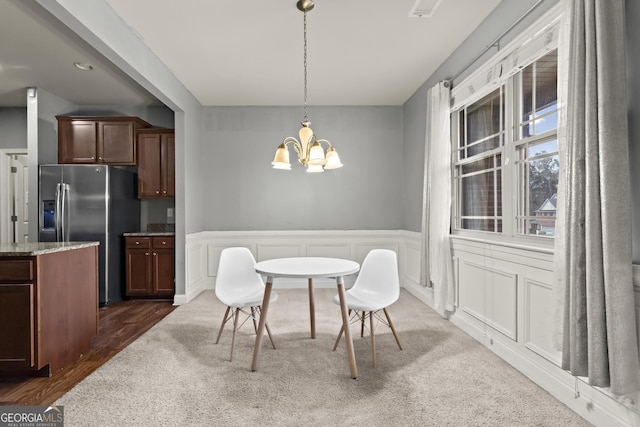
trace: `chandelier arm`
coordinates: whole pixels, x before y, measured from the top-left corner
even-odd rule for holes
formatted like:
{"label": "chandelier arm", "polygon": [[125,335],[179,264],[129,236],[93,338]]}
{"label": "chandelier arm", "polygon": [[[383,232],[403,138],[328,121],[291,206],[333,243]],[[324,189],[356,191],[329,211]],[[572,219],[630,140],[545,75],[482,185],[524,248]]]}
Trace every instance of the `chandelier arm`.
{"label": "chandelier arm", "polygon": [[296,138],[292,137],[287,137],[283,140],[283,145],[284,143],[285,147],[290,144],[292,144],[297,154],[300,155],[302,151],[302,147],[300,143]]}
{"label": "chandelier arm", "polygon": [[331,143],[328,140],[324,139],[317,139],[315,140],[319,143],[325,142],[329,147],[333,147]]}

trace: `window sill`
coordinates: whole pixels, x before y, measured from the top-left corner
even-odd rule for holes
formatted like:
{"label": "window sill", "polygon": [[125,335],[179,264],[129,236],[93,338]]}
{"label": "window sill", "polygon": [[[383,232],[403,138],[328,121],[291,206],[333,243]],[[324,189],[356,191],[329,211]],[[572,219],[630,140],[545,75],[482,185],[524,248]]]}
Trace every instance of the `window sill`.
{"label": "window sill", "polygon": [[496,236],[489,236],[485,237],[464,235],[462,234],[450,234],[451,239],[455,241],[462,241],[473,242],[485,245],[489,245],[532,252],[549,255],[554,255],[554,239],[550,238],[543,242],[536,242],[522,241],[525,239],[517,239],[499,238]]}

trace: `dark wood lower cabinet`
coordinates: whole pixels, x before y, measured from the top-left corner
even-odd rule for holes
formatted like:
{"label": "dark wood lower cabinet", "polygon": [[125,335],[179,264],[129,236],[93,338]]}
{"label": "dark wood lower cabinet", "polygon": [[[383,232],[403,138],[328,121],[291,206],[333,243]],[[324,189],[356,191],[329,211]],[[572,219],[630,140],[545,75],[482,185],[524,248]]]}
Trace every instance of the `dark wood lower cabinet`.
{"label": "dark wood lower cabinet", "polygon": [[48,376],[73,363],[89,350],[91,338],[98,334],[98,246],[91,246],[82,248],[27,256],[0,256],[0,375],[15,374],[32,374]]}
{"label": "dark wood lower cabinet", "polygon": [[0,363],[8,368],[23,369],[31,369],[35,358],[35,323],[34,319],[35,303],[33,288],[35,284],[29,283],[23,284],[8,284],[0,285],[0,325],[3,342],[0,346]]}
{"label": "dark wood lower cabinet", "polygon": [[154,237],[126,236],[125,241],[126,273],[126,295],[130,297],[163,298],[172,298],[175,292],[174,236],[166,236]]}

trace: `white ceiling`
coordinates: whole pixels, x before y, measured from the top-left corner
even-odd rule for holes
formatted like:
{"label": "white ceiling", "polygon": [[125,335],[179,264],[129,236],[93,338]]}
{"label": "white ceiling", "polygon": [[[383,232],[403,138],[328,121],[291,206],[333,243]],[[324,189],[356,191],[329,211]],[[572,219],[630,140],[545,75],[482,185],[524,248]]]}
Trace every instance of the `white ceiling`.
{"label": "white ceiling", "polygon": [[[296,0],[273,0],[248,3],[237,0],[106,0],[111,6],[204,106],[263,105],[300,105],[303,101],[303,14],[295,6]],[[501,0],[441,0],[432,17],[417,18],[408,16],[417,0],[316,0],[314,9],[308,13],[308,101],[310,105],[402,105],[471,33]],[[24,101],[27,86],[38,86],[81,106],[150,105],[158,102],[66,29],[28,0],[0,0],[0,107]],[[83,73],[73,68],[73,61],[92,62],[95,70]]]}

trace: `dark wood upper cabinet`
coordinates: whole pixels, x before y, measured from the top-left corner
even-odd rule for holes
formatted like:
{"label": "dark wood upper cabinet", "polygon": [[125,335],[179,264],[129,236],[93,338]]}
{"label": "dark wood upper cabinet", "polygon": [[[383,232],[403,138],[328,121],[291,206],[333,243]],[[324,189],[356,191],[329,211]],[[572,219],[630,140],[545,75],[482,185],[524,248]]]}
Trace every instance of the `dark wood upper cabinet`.
{"label": "dark wood upper cabinet", "polygon": [[140,129],[137,135],[138,169],[138,197],[143,198],[175,198],[175,138],[173,129]]}
{"label": "dark wood upper cabinet", "polygon": [[94,164],[137,165],[136,136],[138,130],[150,127],[151,125],[138,117],[128,116],[98,117],[92,116],[56,116],[58,123],[58,162],[62,164]]}

